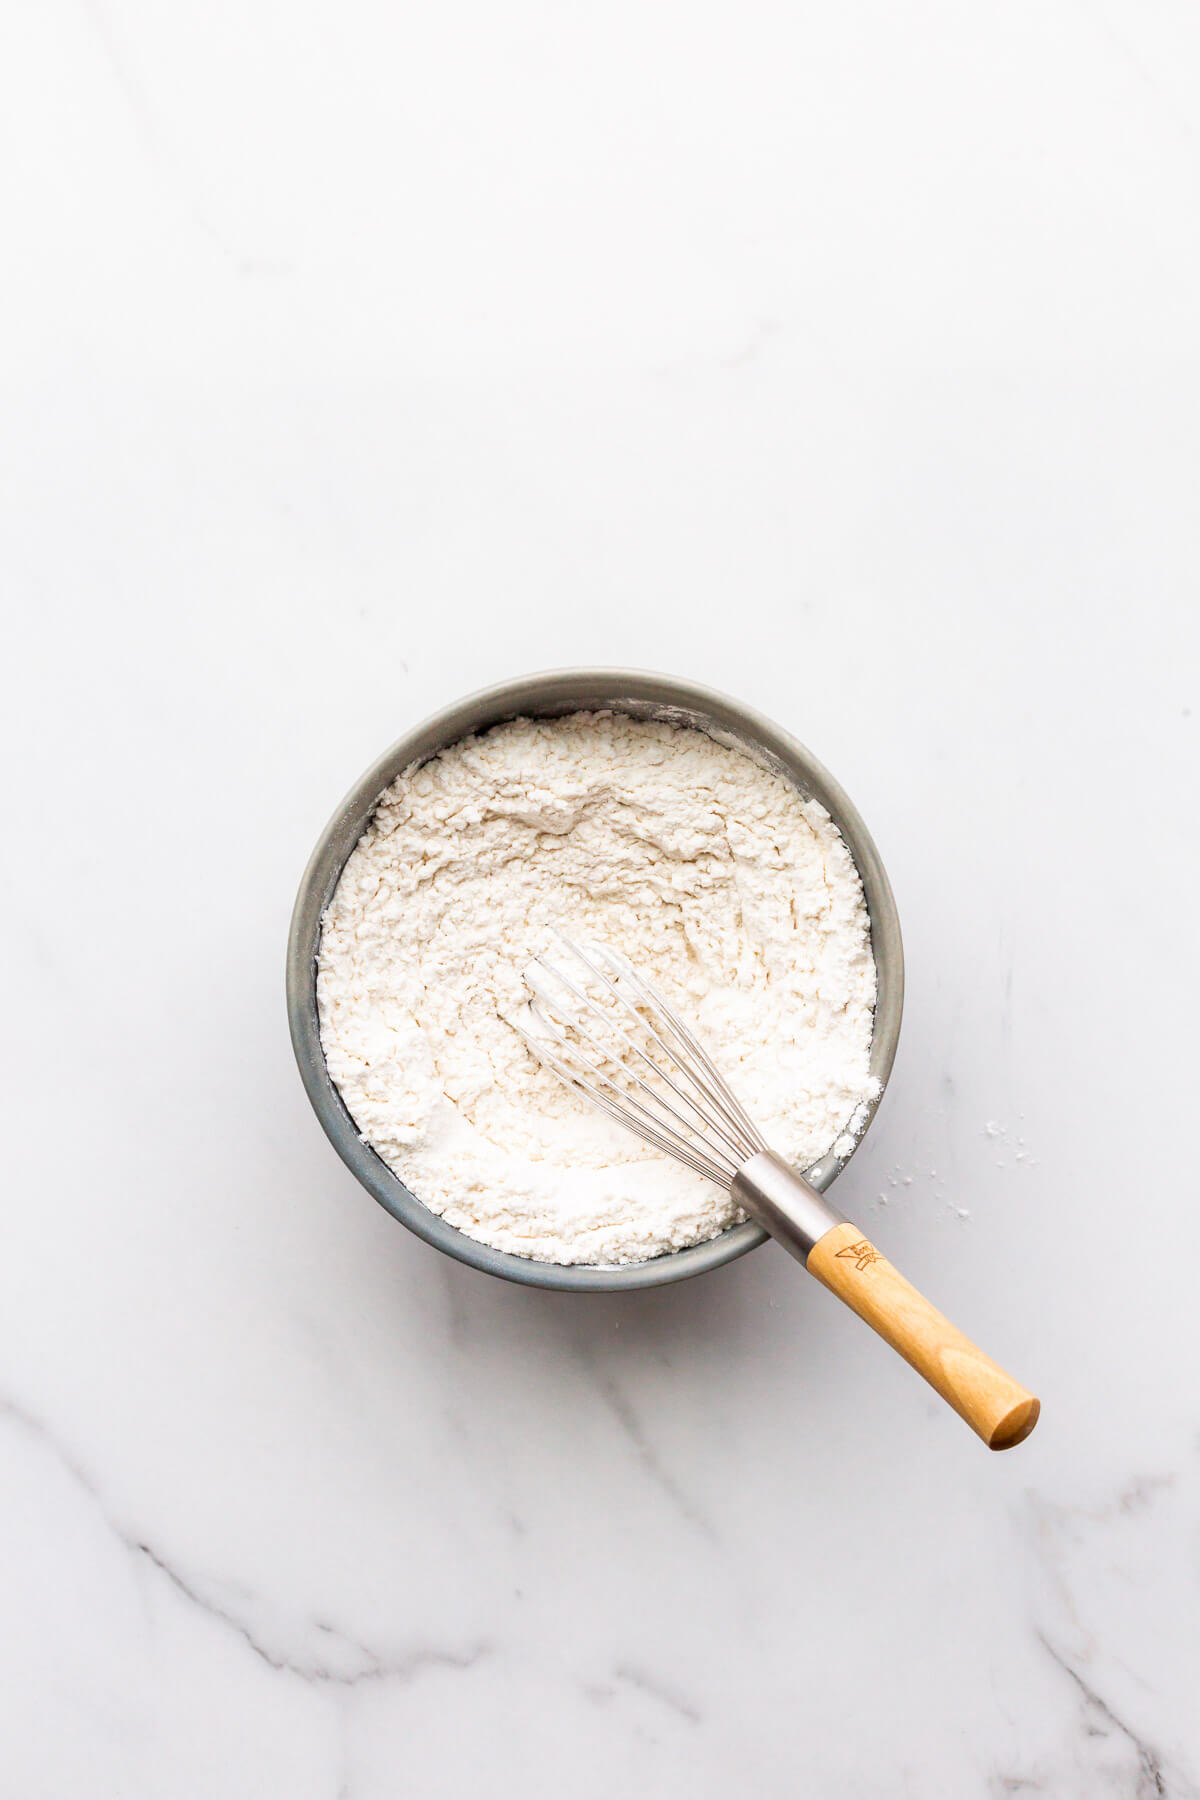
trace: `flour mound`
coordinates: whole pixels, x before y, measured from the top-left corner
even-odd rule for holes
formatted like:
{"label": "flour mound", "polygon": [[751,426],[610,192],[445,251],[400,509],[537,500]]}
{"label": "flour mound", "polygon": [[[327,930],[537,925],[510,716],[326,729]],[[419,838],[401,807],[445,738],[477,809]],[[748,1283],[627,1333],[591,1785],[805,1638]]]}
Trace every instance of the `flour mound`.
{"label": "flour mound", "polygon": [[425,764],[407,769],[383,794],[343,873],[323,921],[316,986],[326,1065],[363,1137],[425,1205],[480,1242],[545,1262],[616,1265],[636,1262],[712,1238],[742,1217],[725,1192],[614,1125],[542,1067],[504,1017],[518,1015],[527,997],[523,969],[551,947],[554,930],[615,947],[688,1018],[774,1149],[803,1169],[831,1150],[847,1155],[878,1084],[868,1071],[876,984],[862,884],[842,838],[823,808],[741,754],[696,731],[604,712],[550,720],[519,719],[454,744]]}

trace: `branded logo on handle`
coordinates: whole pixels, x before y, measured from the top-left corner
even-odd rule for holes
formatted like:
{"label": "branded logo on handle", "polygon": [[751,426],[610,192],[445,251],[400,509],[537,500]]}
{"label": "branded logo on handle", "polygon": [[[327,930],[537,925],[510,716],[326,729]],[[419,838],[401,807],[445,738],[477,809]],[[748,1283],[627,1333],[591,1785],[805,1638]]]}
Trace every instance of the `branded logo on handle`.
{"label": "branded logo on handle", "polygon": [[861,1239],[856,1242],[840,1249],[836,1253],[837,1258],[851,1258],[855,1260],[856,1271],[861,1272],[877,1260],[883,1260],[881,1254],[866,1239]]}

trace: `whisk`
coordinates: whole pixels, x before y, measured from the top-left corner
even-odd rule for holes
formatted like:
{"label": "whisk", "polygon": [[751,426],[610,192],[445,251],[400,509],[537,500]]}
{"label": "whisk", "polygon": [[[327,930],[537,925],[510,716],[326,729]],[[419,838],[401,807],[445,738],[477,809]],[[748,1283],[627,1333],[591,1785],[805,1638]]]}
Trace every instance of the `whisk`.
{"label": "whisk", "polygon": [[980,1351],[899,1274],[866,1237],[769,1146],[702,1045],[667,1001],[615,949],[558,937],[559,954],[539,958],[528,972],[530,1029],[511,1021],[537,1057],[569,1086],[638,1137],[730,1192],[737,1204],[905,1358],[994,1450],[1012,1447],[1029,1435],[1038,1420],[1040,1402]]}

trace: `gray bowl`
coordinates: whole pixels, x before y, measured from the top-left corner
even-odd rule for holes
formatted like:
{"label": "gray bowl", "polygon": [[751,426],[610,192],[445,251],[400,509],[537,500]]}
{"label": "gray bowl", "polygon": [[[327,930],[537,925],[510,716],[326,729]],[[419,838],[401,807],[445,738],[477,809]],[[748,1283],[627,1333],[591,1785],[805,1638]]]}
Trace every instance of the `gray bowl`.
{"label": "gray bowl", "polygon": [[[518,716],[556,716],[580,710],[610,710],[697,728],[742,750],[825,807],[843,835],[863,882],[879,979],[870,1067],[884,1087],[891,1071],[899,1032],[903,998],[903,957],[900,927],[890,884],[873,841],[849,798],[817,760],[801,745],[761,715],[723,694],[663,675],[620,669],[578,669],[534,674],[478,692],[441,711],[396,741],[351,789],[322,834],[303,877],[292,918],[287,959],[287,1001],[292,1040],[302,1079],[318,1118],[339,1155],[370,1194],[418,1236],[465,1263],[506,1279],[540,1287],[577,1291],[629,1290],[679,1280],[724,1264],[763,1243],[766,1234],[752,1222],[733,1227],[709,1242],[639,1264],[621,1267],[561,1266],[534,1261],[483,1245],[447,1223],[418,1200],[361,1137],[326,1069],[320,1040],[316,996],[316,965],[322,915],[381,792],[409,765],[426,759],[460,738]],[[807,1173],[815,1187],[824,1190],[848,1160],[829,1155]]]}

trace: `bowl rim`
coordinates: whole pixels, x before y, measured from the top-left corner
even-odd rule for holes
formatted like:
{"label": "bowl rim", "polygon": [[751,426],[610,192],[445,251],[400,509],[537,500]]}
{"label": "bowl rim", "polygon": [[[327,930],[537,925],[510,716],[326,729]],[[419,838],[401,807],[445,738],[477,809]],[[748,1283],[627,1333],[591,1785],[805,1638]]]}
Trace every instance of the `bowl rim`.
{"label": "bowl rim", "polygon": [[573,1292],[628,1291],[685,1279],[732,1261],[763,1243],[767,1234],[752,1222],[731,1227],[714,1239],[634,1265],[555,1265],[501,1251],[467,1236],[420,1201],[360,1135],[325,1065],[317,1017],[316,972],[322,917],[346,863],[383,791],[402,771],[461,738],[515,718],[612,709],[698,727],[782,775],[826,808],[841,832],[864,884],[878,984],[870,1068],[881,1084],[848,1156],[828,1155],[806,1173],[813,1185],[823,1190],[847,1164],[872,1123],[893,1067],[903,1009],[904,959],[898,912],[883,862],[862,818],[844,790],[804,745],[758,711],[717,690],[668,674],[616,667],[581,667],[539,671],[487,686],[441,708],[395,740],[354,783],[323,829],[301,879],[289,930],[286,976],[287,1012],[297,1066],[315,1114],[338,1155],[373,1198],[421,1239],[471,1267],[523,1285]]}

